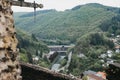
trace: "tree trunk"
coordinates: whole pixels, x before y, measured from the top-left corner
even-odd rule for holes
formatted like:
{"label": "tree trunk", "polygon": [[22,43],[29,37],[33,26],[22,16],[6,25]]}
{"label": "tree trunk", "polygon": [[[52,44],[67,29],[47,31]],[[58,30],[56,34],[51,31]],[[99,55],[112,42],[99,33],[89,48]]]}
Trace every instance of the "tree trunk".
{"label": "tree trunk", "polygon": [[0,80],[20,80],[22,79],[20,75],[21,72],[18,60],[19,57],[18,50],[16,47],[18,42],[16,38],[16,33],[14,27],[13,11],[11,9],[11,5],[13,5],[9,2],[5,0],[0,0]]}

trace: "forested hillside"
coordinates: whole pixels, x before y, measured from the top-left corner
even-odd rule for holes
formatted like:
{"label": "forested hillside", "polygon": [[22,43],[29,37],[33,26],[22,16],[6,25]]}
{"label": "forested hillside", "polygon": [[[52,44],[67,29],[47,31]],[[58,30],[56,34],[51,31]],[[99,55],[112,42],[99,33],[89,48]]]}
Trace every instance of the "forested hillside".
{"label": "forested hillside", "polygon": [[120,14],[118,14],[118,15],[113,17],[113,18],[102,23],[99,27],[103,32],[107,32],[107,35],[110,36],[111,34],[118,35],[120,34]]}
{"label": "forested hillside", "polygon": [[38,58],[43,62],[41,63],[37,62],[39,63],[39,65],[46,67],[48,66],[46,66],[47,64],[47,63],[42,57],[43,54],[47,54],[49,51],[48,46],[47,48],[47,44],[46,46],[43,42],[37,40],[35,36],[33,35],[34,34],[30,35],[27,33],[19,29],[17,29],[17,34],[18,32],[17,36],[18,42],[19,40],[18,47],[20,51],[20,60],[25,62],[34,63],[32,58],[34,58],[36,56],[40,57]]}
{"label": "forested hillside", "polygon": [[[118,13],[118,15],[113,17],[113,18],[102,23],[99,27],[101,30],[101,32],[94,32],[84,35],[78,39],[78,40],[75,47],[74,46],[73,53],[74,53],[72,57],[72,61],[70,66],[69,69],[72,74],[76,75],[80,74],[86,70],[100,71],[104,71],[103,66],[103,64],[107,64],[108,60],[106,59],[110,59],[114,61],[119,62],[120,60],[120,52],[116,52],[116,50],[117,50],[115,46],[119,46],[120,44],[120,36],[119,38],[120,32],[120,16]],[[104,55],[108,54],[108,51],[111,51],[112,54],[110,58],[109,56],[102,58],[99,57],[104,54],[106,54]],[[85,56],[79,57],[79,55],[80,55],[82,54]],[[113,41],[116,40],[116,42]],[[101,61],[102,59],[103,61],[103,62]]]}
{"label": "forested hillside", "polygon": [[36,16],[35,24],[34,22],[33,13],[16,13],[14,14],[16,23],[15,21],[16,26],[29,32],[30,33],[32,33],[40,39],[44,41],[48,41],[50,40],[54,42],[56,41],[64,43],[68,43],[68,44],[72,42],[73,44],[76,40],[76,39],[89,32],[94,31],[99,31],[99,28],[97,28],[101,23],[105,21],[110,19],[118,13],[120,12],[118,8],[107,7],[99,4],[93,3],[92,4],[88,4],[79,6],[77,6],[69,10],[63,11],[49,10],[37,11]]}

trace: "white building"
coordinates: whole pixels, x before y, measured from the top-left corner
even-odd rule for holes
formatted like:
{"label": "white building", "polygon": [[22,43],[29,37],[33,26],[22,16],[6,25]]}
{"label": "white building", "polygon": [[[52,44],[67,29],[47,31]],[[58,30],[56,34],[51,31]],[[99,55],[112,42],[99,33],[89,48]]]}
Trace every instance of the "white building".
{"label": "white building", "polygon": [[101,58],[106,58],[108,56],[106,54],[102,54],[98,57]]}
{"label": "white building", "polygon": [[107,53],[110,54],[108,53],[113,53],[112,50],[108,50]]}

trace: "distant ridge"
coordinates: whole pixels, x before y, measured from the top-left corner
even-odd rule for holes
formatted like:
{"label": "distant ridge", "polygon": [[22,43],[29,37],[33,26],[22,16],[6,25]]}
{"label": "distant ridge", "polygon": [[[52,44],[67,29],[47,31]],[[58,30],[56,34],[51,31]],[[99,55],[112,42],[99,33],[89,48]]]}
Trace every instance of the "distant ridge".
{"label": "distant ridge", "polygon": [[[43,14],[56,11],[57,10],[51,9],[49,10],[41,10],[36,12],[36,16],[40,14]],[[34,12],[31,12],[20,16],[21,18],[24,17],[32,17],[34,14]]]}
{"label": "distant ridge", "polygon": [[34,23],[33,14],[34,13],[20,14],[18,17],[16,13],[15,16],[16,23],[15,21],[16,26],[27,31],[28,32],[32,33],[40,39],[46,39],[57,40],[58,42],[62,42],[64,41],[69,43],[70,42],[75,42],[77,38],[78,38],[87,33],[92,31],[96,31],[99,30],[98,27],[101,23],[112,18],[120,13],[120,9],[118,8],[105,6],[97,3],[88,3],[90,4],[80,5],[79,5],[69,10],[63,11],[57,11],[53,9],[40,11],[37,11],[36,19],[36,23]]}

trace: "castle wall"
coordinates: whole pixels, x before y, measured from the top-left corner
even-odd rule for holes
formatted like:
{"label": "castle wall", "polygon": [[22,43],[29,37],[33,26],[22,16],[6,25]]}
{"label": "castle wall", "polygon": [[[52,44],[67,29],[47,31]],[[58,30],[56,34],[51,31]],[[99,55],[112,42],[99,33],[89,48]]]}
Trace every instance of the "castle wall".
{"label": "castle wall", "polygon": [[20,72],[21,74],[21,72],[18,60],[19,59],[18,52],[17,48],[16,47],[18,43],[17,39],[16,38],[16,33],[14,27],[13,11],[11,9],[11,5],[13,5],[9,2],[5,0],[0,0],[0,80],[21,80]]}

